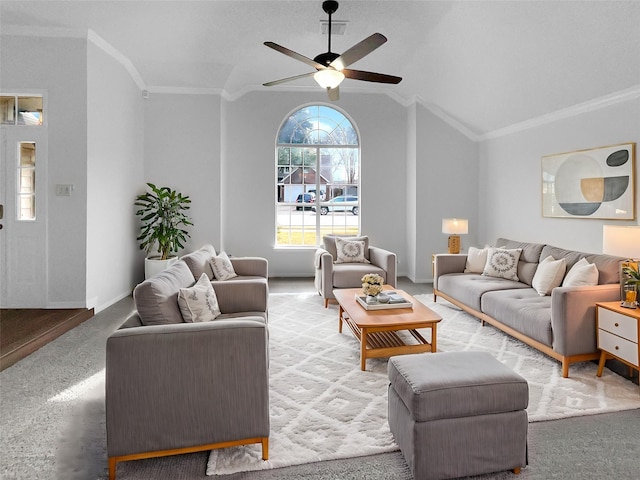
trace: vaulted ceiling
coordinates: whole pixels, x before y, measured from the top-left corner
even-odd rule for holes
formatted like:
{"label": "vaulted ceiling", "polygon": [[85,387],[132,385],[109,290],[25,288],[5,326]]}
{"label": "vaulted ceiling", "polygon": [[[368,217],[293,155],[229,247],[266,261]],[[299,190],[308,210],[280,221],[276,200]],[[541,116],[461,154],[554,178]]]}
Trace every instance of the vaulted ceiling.
{"label": "vaulted ceiling", "polygon": [[[346,79],[340,87],[343,98],[351,92],[384,92],[405,103],[418,100],[473,135],[481,136],[576,106],[618,96],[640,95],[640,1],[358,1],[342,0],[333,20],[348,21],[345,34],[332,36],[332,51],[340,53],[376,31],[385,35],[389,41],[351,67],[404,77],[399,85],[386,85]],[[274,1],[220,0],[180,1],[105,1],[83,0],[49,1],[1,0],[0,5],[0,31],[5,34],[90,35],[110,45],[133,65],[139,76],[138,83],[151,92],[216,91],[233,98],[255,89],[314,90],[319,88],[311,77],[273,87],[262,87],[264,82],[308,72],[310,67],[264,46],[263,41],[272,41],[311,58],[327,50],[327,37],[321,33],[321,21],[326,19],[321,0]]]}

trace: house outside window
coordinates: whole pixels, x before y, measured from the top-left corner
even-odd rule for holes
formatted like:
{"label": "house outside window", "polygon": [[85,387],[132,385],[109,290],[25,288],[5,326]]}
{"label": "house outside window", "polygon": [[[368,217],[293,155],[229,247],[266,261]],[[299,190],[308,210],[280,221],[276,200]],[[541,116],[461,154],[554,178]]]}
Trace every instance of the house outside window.
{"label": "house outside window", "polygon": [[294,247],[315,246],[321,243],[322,236],[330,233],[358,235],[360,228],[360,149],[357,131],[352,123],[343,113],[332,107],[324,105],[308,105],[294,112],[284,121],[278,133],[276,152],[276,247]]}

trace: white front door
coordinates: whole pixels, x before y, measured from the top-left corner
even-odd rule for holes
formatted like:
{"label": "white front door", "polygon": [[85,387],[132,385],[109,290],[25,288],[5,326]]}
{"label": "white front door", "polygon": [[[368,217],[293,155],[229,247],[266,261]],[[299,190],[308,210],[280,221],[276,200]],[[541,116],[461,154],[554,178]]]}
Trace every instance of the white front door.
{"label": "white front door", "polygon": [[0,308],[46,308],[48,285],[47,276],[47,190],[47,137],[45,128],[41,127],[12,125],[0,127],[1,142],[0,151],[0,198],[2,213],[0,236]]}

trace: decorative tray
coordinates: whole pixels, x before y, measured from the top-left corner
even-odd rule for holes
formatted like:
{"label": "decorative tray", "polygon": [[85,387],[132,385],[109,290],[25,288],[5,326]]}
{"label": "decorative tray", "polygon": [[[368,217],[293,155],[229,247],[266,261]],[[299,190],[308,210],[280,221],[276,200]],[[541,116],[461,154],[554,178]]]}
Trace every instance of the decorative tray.
{"label": "decorative tray", "polygon": [[356,294],[355,297],[358,303],[366,310],[377,310],[392,309],[409,308],[413,308],[412,302],[407,301],[392,303],[380,303],[376,301],[376,303],[369,304],[365,302],[366,296],[361,296]]}

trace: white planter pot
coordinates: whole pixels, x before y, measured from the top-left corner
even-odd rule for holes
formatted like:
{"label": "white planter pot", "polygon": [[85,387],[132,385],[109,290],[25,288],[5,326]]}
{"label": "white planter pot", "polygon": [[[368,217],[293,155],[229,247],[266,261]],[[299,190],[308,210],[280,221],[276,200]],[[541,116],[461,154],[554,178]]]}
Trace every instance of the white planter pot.
{"label": "white planter pot", "polygon": [[145,280],[155,275],[168,268],[172,265],[178,261],[179,257],[172,257],[166,260],[160,260],[159,256],[154,257],[149,257],[145,258]]}

